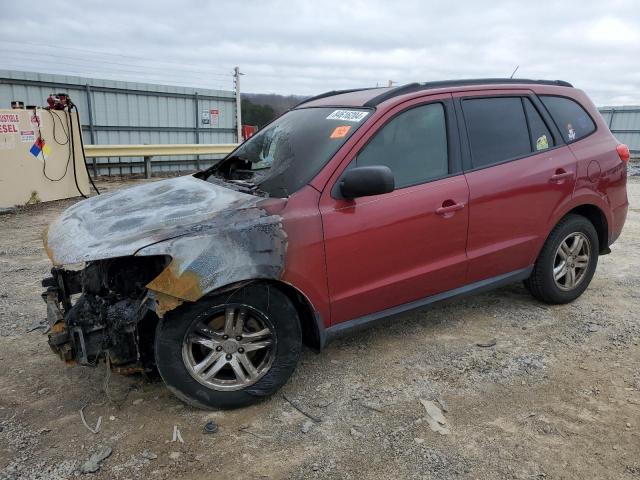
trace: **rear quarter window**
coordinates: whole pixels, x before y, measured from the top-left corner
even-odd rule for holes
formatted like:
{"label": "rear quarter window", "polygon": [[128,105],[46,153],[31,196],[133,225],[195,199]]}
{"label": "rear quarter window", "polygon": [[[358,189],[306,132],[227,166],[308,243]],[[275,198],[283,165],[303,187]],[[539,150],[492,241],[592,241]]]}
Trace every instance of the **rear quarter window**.
{"label": "rear quarter window", "polygon": [[594,122],[585,109],[574,100],[564,97],[545,95],[540,95],[539,97],[551,115],[566,142],[569,143],[576,141],[589,135],[595,131],[596,127]]}

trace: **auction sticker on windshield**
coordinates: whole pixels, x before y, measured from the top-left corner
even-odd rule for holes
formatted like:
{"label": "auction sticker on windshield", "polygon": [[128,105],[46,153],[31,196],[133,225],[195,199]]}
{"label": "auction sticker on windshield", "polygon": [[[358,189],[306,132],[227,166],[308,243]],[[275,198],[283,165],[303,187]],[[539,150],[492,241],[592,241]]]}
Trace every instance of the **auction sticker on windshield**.
{"label": "auction sticker on windshield", "polygon": [[333,120],[337,120],[354,122],[359,123],[370,113],[366,111],[350,110],[334,110],[326,119]]}
{"label": "auction sticker on windshield", "polygon": [[342,138],[346,136],[350,130],[351,129],[351,125],[342,125],[344,126],[339,126],[334,129],[330,136],[331,139]]}

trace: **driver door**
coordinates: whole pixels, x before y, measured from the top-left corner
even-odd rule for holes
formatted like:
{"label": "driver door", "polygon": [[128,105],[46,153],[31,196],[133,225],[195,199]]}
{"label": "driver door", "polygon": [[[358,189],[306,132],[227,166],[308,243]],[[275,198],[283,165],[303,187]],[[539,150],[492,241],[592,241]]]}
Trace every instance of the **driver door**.
{"label": "driver door", "polygon": [[[332,325],[383,311],[464,285],[467,265],[466,251],[469,189],[460,168],[457,132],[450,95],[440,95],[408,102],[391,110],[374,124],[358,143],[324,190],[320,203],[324,233]],[[394,174],[396,187],[393,192],[348,200],[337,198],[335,184],[346,169],[366,165],[387,165]]]}

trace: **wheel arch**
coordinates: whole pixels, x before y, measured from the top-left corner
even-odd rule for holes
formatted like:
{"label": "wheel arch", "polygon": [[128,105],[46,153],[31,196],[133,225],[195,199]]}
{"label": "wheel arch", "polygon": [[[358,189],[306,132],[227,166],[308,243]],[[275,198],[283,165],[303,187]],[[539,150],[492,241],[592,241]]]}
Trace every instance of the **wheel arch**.
{"label": "wheel arch", "polygon": [[571,202],[555,213],[550,219],[546,229],[546,235],[540,239],[531,262],[535,262],[554,228],[565,218],[571,214],[575,214],[580,215],[588,219],[594,226],[598,235],[599,245],[599,254],[608,254],[609,240],[611,234],[610,229],[610,220],[606,212],[606,203],[602,199],[589,196],[588,197],[576,198]]}
{"label": "wheel arch", "polygon": [[259,278],[235,283],[228,285],[207,293],[205,296],[211,296],[240,289],[244,286],[253,283],[266,284],[276,288],[286,296],[294,306],[298,314],[302,333],[303,344],[315,351],[321,351],[326,342],[326,335],[324,325],[320,315],[306,295],[300,290],[294,286],[281,280]]}
{"label": "wheel arch", "polygon": [[287,296],[294,305],[298,313],[301,325],[303,339],[303,343],[308,347],[318,352],[322,350],[326,342],[326,335],[323,322],[319,313],[305,294],[294,286],[284,281],[268,280],[267,282],[279,289]]}
{"label": "wheel arch", "polygon": [[571,214],[575,214],[580,215],[588,219],[593,225],[598,235],[599,247],[599,253],[602,254],[608,252],[609,228],[607,219],[603,211],[595,205],[591,204],[583,204],[573,208],[562,217],[563,218]]}

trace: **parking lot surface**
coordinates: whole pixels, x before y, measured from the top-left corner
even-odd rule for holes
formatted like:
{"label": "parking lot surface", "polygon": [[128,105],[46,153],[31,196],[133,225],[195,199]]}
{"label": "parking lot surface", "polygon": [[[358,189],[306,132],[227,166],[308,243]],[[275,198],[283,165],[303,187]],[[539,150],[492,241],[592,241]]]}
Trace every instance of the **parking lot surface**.
{"label": "parking lot surface", "polygon": [[[313,478],[640,479],[640,180],[629,181],[630,208],[624,232],[608,256],[601,257],[597,272],[587,292],[571,305],[549,306],[537,302],[519,284],[412,313],[337,340],[319,355],[307,350],[290,382],[277,395],[253,407],[232,411],[201,411],[181,404],[158,380],[107,374],[103,364],[96,368],[66,366],[51,352],[39,324],[46,315],[39,282],[51,268],[41,243],[42,230],[55,216],[77,200],[60,201],[28,207],[0,219],[0,478],[223,478]],[[432,431],[425,405],[435,405],[446,418],[448,435]],[[208,420],[216,423],[219,429],[210,435],[202,431]],[[91,433],[81,420],[81,408],[88,426],[94,429],[101,418],[98,433]],[[121,182],[101,182],[106,189],[123,187]]]}

